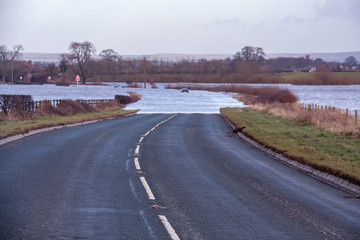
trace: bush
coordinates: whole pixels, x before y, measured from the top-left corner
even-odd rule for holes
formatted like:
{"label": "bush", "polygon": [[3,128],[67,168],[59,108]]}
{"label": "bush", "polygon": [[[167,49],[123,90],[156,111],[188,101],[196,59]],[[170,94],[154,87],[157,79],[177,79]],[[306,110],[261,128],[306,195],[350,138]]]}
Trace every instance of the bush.
{"label": "bush", "polygon": [[29,95],[0,95],[0,107],[5,116],[7,116],[10,111],[15,112],[19,114],[21,114],[24,112],[28,112],[32,110],[33,108],[33,104],[32,97]]}
{"label": "bush", "polygon": [[79,113],[83,113],[92,112],[96,110],[91,106],[88,104],[82,102],[70,100],[61,100],[60,104],[57,105],[54,109],[54,113],[62,116],[66,116],[73,115]]}
{"label": "bush", "polygon": [[129,96],[125,95],[115,95],[115,100],[116,100],[121,104],[127,104],[136,102],[141,99],[141,95],[135,93],[131,91],[129,91]]}
{"label": "bush", "polygon": [[98,111],[105,110],[110,110],[122,108],[126,107],[124,105],[119,103],[116,99],[112,99],[114,100],[102,101],[101,102],[97,104],[95,109]]}
{"label": "bush", "polygon": [[116,100],[121,104],[127,104],[131,103],[131,99],[130,96],[124,95],[115,95],[115,100]]}

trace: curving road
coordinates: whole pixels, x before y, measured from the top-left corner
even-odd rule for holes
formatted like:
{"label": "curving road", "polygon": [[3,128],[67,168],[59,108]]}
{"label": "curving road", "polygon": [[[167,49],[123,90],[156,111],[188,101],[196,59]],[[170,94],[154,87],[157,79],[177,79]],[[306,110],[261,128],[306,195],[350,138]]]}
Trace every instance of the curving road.
{"label": "curving road", "polygon": [[192,239],[360,239],[360,200],[353,198],[348,194],[281,164],[242,142],[232,132],[219,114],[182,114],[175,116],[163,114],[138,114],[129,117],[48,132],[0,146],[0,239]]}

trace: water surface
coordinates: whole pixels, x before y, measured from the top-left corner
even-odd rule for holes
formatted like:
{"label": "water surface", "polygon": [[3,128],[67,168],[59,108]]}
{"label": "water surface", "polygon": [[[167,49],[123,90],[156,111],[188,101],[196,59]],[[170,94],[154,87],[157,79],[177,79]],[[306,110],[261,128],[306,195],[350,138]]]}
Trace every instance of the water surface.
{"label": "water surface", "polygon": [[[110,99],[119,94],[126,95],[129,90],[143,95],[139,102],[128,105],[126,109],[141,109],[140,113],[171,113],[175,112],[184,113],[218,113],[220,107],[243,107],[244,104],[232,98],[232,94],[201,91],[191,91],[188,93],[182,93],[178,90],[170,89],[164,89],[165,84],[157,84],[159,89],[152,89],[149,84],[146,88],[121,88],[126,84],[120,83],[109,83],[110,86],[73,85],[68,87],[51,85],[50,84],[42,85],[12,85],[0,84],[0,94],[31,94],[34,100],[71,99]],[[309,104],[327,105],[350,110],[360,109],[360,85],[321,86],[296,85],[284,84],[279,86],[289,89],[299,97],[299,102]]]}

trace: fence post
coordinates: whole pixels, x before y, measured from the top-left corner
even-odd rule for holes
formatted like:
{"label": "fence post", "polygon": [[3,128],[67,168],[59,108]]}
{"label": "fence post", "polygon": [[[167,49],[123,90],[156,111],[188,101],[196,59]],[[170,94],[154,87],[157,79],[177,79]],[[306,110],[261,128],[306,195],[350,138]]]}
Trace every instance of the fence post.
{"label": "fence post", "polygon": [[355,123],[356,127],[358,123],[358,112],[359,111],[355,110]]}
{"label": "fence post", "polygon": [[346,109],[346,120],[347,120],[349,115],[349,111],[347,107]]}
{"label": "fence post", "polygon": [[309,103],[308,108],[309,112],[311,112],[312,105],[310,104]]}

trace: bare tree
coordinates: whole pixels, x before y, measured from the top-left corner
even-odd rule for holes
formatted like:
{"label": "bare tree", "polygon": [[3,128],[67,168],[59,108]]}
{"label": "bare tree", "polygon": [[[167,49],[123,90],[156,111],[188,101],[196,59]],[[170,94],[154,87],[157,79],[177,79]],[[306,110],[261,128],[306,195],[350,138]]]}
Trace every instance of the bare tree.
{"label": "bare tree", "polygon": [[84,84],[86,83],[86,79],[88,76],[88,65],[92,55],[96,53],[96,49],[93,43],[89,42],[90,41],[86,41],[81,43],[77,42],[72,42],[69,47],[70,54],[66,55],[69,60],[77,65],[80,77],[82,78],[82,83]]}
{"label": "bare tree", "polygon": [[103,50],[100,54],[101,57],[106,60],[110,60],[115,61],[119,58],[119,54],[115,51],[112,49],[105,49],[107,50]]}
{"label": "bare tree", "polygon": [[264,58],[265,54],[262,48],[260,47],[245,46],[241,51],[241,57],[246,61],[262,61]]}
{"label": "bare tree", "polygon": [[0,62],[3,66],[7,61],[8,59],[8,51],[6,46],[4,45],[0,45]]}
{"label": "bare tree", "polygon": [[121,57],[117,52],[112,49],[106,49],[101,52],[100,55],[103,59],[105,65],[106,73],[114,76],[117,72],[117,66],[116,61],[120,59]]}
{"label": "bare tree", "polygon": [[23,51],[24,49],[22,45],[18,44],[19,45],[14,45],[12,50],[8,50],[6,46],[5,45],[1,45],[0,48],[0,54],[1,60],[0,58],[0,63],[6,67],[8,65],[10,65],[10,69],[11,81],[12,85],[14,82],[14,60],[18,58],[20,55],[20,51]]}

